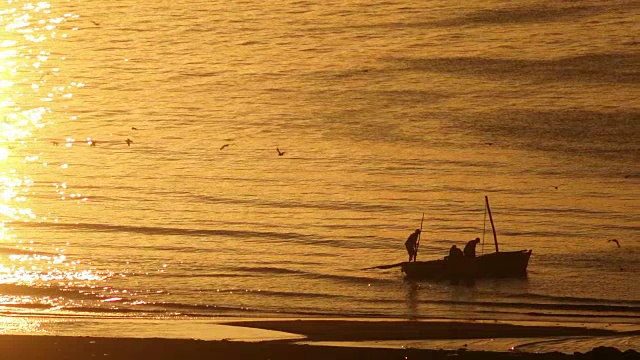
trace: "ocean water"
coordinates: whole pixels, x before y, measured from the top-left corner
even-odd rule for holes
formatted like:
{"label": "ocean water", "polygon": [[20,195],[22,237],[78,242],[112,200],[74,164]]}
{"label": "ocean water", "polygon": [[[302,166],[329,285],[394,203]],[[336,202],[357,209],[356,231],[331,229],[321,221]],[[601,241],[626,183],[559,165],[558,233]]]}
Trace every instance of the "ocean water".
{"label": "ocean water", "polygon": [[[393,1],[237,1],[24,1],[7,0],[0,9],[0,118],[1,235],[0,242],[0,312],[10,317],[166,318],[313,317],[435,318],[603,323],[636,326],[640,323],[640,123],[637,1]],[[361,270],[405,260],[404,240],[416,228],[423,227],[419,260],[442,258],[453,244],[460,246],[477,236],[484,240],[478,252],[494,252],[490,226],[486,221],[484,195],[489,197],[501,251],[533,249],[527,279],[477,281],[473,286],[404,281],[399,269]]]}

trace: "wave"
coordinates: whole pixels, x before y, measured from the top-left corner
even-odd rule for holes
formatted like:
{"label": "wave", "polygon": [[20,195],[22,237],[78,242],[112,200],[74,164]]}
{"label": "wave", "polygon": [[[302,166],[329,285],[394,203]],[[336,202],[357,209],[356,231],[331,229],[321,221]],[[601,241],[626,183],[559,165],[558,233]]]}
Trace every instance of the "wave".
{"label": "wave", "polygon": [[[156,274],[144,274],[145,277],[161,277],[166,279],[171,278],[239,278],[262,277],[268,277],[276,275],[293,275],[301,278],[323,280],[329,280],[341,282],[347,282],[359,284],[368,284],[374,282],[378,284],[383,283],[395,283],[396,279],[382,279],[377,277],[363,276],[357,276],[333,274],[327,274],[314,272],[273,267],[258,266],[254,267],[246,266],[240,266],[236,267],[227,267],[222,270],[223,272],[194,273],[184,274],[170,274],[166,273]],[[142,275],[131,274],[129,277]],[[236,291],[246,291],[244,290],[233,290]]]}
{"label": "wave", "polygon": [[374,282],[378,283],[387,281],[395,283],[395,280],[386,280],[375,277],[363,276],[342,275],[338,274],[329,274],[305,271],[301,270],[288,269],[273,267],[251,267],[242,266],[238,267],[233,267],[230,269],[259,275],[271,275],[275,274],[286,275],[298,275],[302,277],[313,279],[326,279],[336,281],[341,281],[364,284]]}
{"label": "wave", "polygon": [[509,59],[481,57],[454,57],[432,58],[392,58],[391,61],[403,64],[408,70],[441,73],[450,73],[494,79],[541,80],[552,82],[565,82],[569,81],[584,82],[600,82],[636,85],[640,80],[640,74],[637,70],[639,60],[638,56],[619,53],[604,53],[565,57],[556,59],[544,60]]}
{"label": "wave", "polygon": [[[560,22],[568,21],[575,22],[605,13],[611,9],[611,7],[591,5],[575,5],[555,4],[555,7],[534,5],[527,6],[510,7],[476,10],[463,15],[441,20],[425,21],[405,21],[401,22],[395,21],[363,25],[351,25],[335,28],[336,32],[354,29],[392,29],[423,28],[427,29],[435,27],[465,27],[477,25],[521,25]],[[308,31],[329,31],[325,28],[320,27],[308,28]]]}
{"label": "wave", "polygon": [[36,250],[24,249],[5,247],[0,247],[0,254],[26,255],[31,255],[52,256],[58,256],[61,254],[55,253]]}
{"label": "wave", "polygon": [[[89,300],[102,301],[111,297],[112,295],[95,292],[91,287],[81,287],[61,286],[53,285],[39,286],[15,284],[0,284],[0,294],[7,296],[18,296],[41,297],[45,299]],[[118,297],[123,301],[131,301],[131,299],[119,295]]]}
{"label": "wave", "polygon": [[[242,316],[243,313],[257,313],[262,315],[272,313],[287,315],[310,315],[372,317],[380,318],[389,317],[401,317],[405,315],[404,310],[399,313],[394,310],[375,310],[362,306],[339,309],[296,306],[276,306],[270,305],[190,304],[178,302],[155,302],[131,307],[106,308],[98,307],[81,307],[64,309],[77,312],[121,313],[180,314],[187,316],[218,316],[222,313],[232,316],[237,315]],[[516,314],[537,317],[578,318],[588,318],[592,319],[615,318],[630,320],[640,319],[640,313],[638,308],[600,306],[602,307],[578,306],[571,307],[555,306],[557,304],[532,304],[442,301],[425,301],[418,304],[446,306],[446,310],[434,310],[434,314],[425,315],[421,316],[428,319],[437,313],[441,316],[457,316],[466,311],[462,309],[452,312],[448,309],[451,305],[460,306],[468,306],[468,312],[492,314],[500,318]],[[322,299],[339,301],[344,299],[339,296],[329,296],[322,294],[304,294],[281,292],[267,292],[263,294],[253,291],[250,295],[262,295],[270,297],[283,297],[287,299],[291,299],[301,296],[313,299]]]}
{"label": "wave", "polygon": [[236,267],[231,267],[232,270],[257,274],[263,274],[267,275],[272,274],[296,274],[300,275],[307,274],[307,272],[299,270],[288,269],[273,267],[267,267],[259,266],[255,267],[243,266]]}
{"label": "wave", "polygon": [[528,316],[541,317],[550,317],[550,316],[562,318],[599,319],[606,318],[621,318],[630,320],[633,319],[640,319],[640,315],[623,315],[619,313],[606,313],[604,314],[600,313],[596,314],[574,313],[569,313],[564,311],[560,313],[541,312],[535,311],[530,311],[522,313],[517,311],[518,314],[524,314]]}
{"label": "wave", "polygon": [[[528,293],[529,294],[497,294],[499,296],[504,298],[508,298],[525,299],[525,300],[532,299],[555,301],[563,303],[572,302],[582,303],[589,304],[612,304],[627,305],[633,307],[640,307],[640,301],[628,300],[609,300],[593,298],[558,296],[548,295]],[[492,293],[492,295],[497,295],[493,293]]]}
{"label": "wave", "polygon": [[294,299],[292,298],[303,299],[315,299],[319,298],[338,299],[354,299],[354,297],[349,295],[320,293],[298,292],[279,291],[265,290],[256,290],[234,289],[216,289],[215,293],[227,293],[231,294],[236,293],[240,293],[244,295],[247,295],[263,297],[276,297]]}
{"label": "wave", "polygon": [[[274,306],[272,299],[264,303],[256,302],[252,305],[208,303],[189,303],[165,301],[143,302],[124,299],[114,303],[102,303],[56,306],[38,303],[19,304],[15,303],[0,305],[0,313],[7,314],[24,315],[25,311],[11,310],[7,309],[26,309],[30,315],[62,316],[105,316],[112,317],[138,315],[143,317],[150,316],[188,316],[197,317],[238,316],[249,313],[265,316],[272,314],[291,316],[326,316],[390,318],[407,316],[403,310],[383,308],[375,311],[365,304],[383,303],[396,304],[397,300],[390,299],[358,298],[358,306],[341,306],[340,302],[350,303],[354,300],[352,296],[338,294],[304,293],[281,291],[245,291],[241,289],[226,289],[219,292],[270,298],[283,298],[281,305]],[[611,304],[574,304],[473,301],[426,300],[415,302],[415,305],[426,306],[433,309],[417,318],[458,317],[467,317],[471,314],[490,314],[491,318],[507,318],[517,315],[521,318],[525,316],[538,317],[569,318],[610,319],[614,318],[630,320],[640,319],[640,306],[630,306]],[[288,306],[287,300],[296,299],[327,300],[335,302],[336,307],[322,307]],[[33,310],[46,310],[44,314],[34,313]],[[456,310],[452,311],[450,306],[455,306]]]}
{"label": "wave", "polygon": [[135,276],[148,278],[153,277],[160,277],[164,279],[175,278],[241,278],[251,276],[247,274],[221,273],[200,273],[178,274],[156,273],[151,273],[149,274],[131,274],[127,276],[131,277],[135,277]]}
{"label": "wave", "polygon": [[241,317],[248,313],[264,315],[293,316],[323,316],[346,317],[396,318],[398,316],[394,314],[385,314],[377,312],[367,311],[354,308],[347,311],[336,311],[311,308],[295,308],[286,306],[280,307],[265,307],[235,306],[219,305],[199,304],[167,303],[156,303],[155,306],[161,306],[167,309],[175,310],[186,316],[204,317],[235,316]]}
{"label": "wave", "polygon": [[599,312],[622,313],[635,314],[633,317],[640,317],[640,306],[621,305],[609,304],[579,304],[557,303],[540,303],[518,302],[501,302],[479,301],[471,302],[459,301],[439,300],[433,301],[427,300],[420,303],[434,304],[463,305],[488,307],[527,309],[538,310],[578,311]]}
{"label": "wave", "polygon": [[[36,303],[0,303],[0,308],[14,308],[35,309],[50,309],[54,307],[53,305]],[[0,313],[6,313],[6,311],[0,311]]]}
{"label": "wave", "polygon": [[366,212],[377,213],[383,211],[388,211],[401,209],[400,206],[385,205],[351,201],[308,201],[303,202],[283,201],[267,201],[256,199],[247,200],[235,198],[226,198],[207,196],[200,196],[199,199],[201,202],[212,203],[246,204],[257,207],[296,209],[310,209],[333,210],[357,210]]}
{"label": "wave", "polygon": [[531,5],[533,6],[483,10],[476,11],[461,17],[439,21],[435,24],[442,26],[465,26],[473,24],[486,25],[497,25],[553,22],[570,20],[575,23],[580,18],[584,18],[600,14],[608,10],[605,6],[578,6],[556,7],[539,6]]}
{"label": "wave", "polygon": [[[416,303],[428,305],[452,305],[469,306],[474,308],[481,307],[487,309],[494,308],[530,309],[531,311],[540,310],[554,310],[563,311],[570,310],[594,312],[610,312],[636,314],[636,317],[640,317],[640,303],[636,302],[625,302],[621,301],[615,302],[608,302],[603,300],[599,302],[591,299],[578,299],[581,300],[593,301],[593,303],[543,302],[525,301],[473,301],[445,300],[437,299],[435,300],[422,300],[416,301]],[[367,301],[378,303],[393,303],[398,301],[393,299],[367,299]],[[552,299],[557,297],[553,297],[539,296],[543,299]],[[510,298],[518,297],[517,295]],[[510,297],[499,295],[502,297]]]}
{"label": "wave", "polygon": [[[10,226],[19,227],[28,227],[71,230],[95,233],[132,233],[146,235],[182,236],[203,237],[226,237],[244,239],[259,239],[263,242],[267,241],[276,242],[292,241],[301,244],[312,244],[316,246],[322,246],[346,248],[371,248],[367,242],[346,241],[339,239],[322,238],[313,235],[287,231],[280,232],[274,231],[241,230],[182,228],[150,226],[139,226],[93,223],[66,223],[44,222],[14,222]],[[165,250],[177,252],[207,252],[211,250],[203,247],[172,245],[147,245],[146,249]],[[109,244],[113,248],[141,248],[134,244],[126,243],[124,244]]]}
{"label": "wave", "polygon": [[52,286],[36,286],[13,284],[0,284],[0,293],[4,295],[13,296],[39,296],[55,298],[58,297],[86,297],[78,290],[73,290],[66,287]]}
{"label": "wave", "polygon": [[81,231],[99,232],[130,233],[138,233],[146,235],[165,235],[188,236],[223,236],[241,238],[265,238],[294,239],[307,238],[308,235],[290,232],[282,232],[235,230],[207,229],[197,229],[166,227],[157,227],[90,223],[65,223],[43,222],[15,222],[10,225],[17,227],[37,227],[57,229],[69,229]]}

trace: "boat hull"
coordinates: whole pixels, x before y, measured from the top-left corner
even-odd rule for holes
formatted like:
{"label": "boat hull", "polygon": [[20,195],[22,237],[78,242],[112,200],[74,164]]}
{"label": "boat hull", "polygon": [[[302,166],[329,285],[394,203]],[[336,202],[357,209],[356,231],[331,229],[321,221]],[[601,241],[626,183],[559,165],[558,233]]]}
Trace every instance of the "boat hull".
{"label": "boat hull", "polygon": [[419,280],[423,279],[442,280],[453,280],[489,278],[526,277],[528,263],[532,252],[531,250],[520,250],[522,251],[502,252],[498,252],[471,258],[464,257],[459,259],[448,259],[414,262],[406,262],[401,265],[401,271],[405,274],[405,278]]}

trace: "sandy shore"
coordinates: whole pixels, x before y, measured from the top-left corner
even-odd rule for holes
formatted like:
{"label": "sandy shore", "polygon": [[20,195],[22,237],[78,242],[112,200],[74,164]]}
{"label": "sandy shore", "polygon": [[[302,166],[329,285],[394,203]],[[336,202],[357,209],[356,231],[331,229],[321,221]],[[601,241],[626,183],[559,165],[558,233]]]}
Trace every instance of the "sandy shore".
{"label": "sandy shore", "polygon": [[[224,324],[250,328],[257,328],[304,335],[310,341],[352,341],[385,340],[440,339],[514,338],[556,337],[579,336],[607,336],[616,335],[621,333],[613,330],[568,326],[520,325],[505,323],[497,323],[462,321],[415,321],[393,320],[384,321],[366,320],[349,320],[345,319],[335,320],[307,319],[303,320],[255,320],[227,322]],[[640,335],[640,332],[628,331],[627,333]]]}
{"label": "sandy shore", "polygon": [[[400,348],[352,347],[310,344],[300,344],[298,340],[285,340],[254,342],[147,338],[124,338],[34,335],[0,335],[0,353],[2,359],[47,359],[52,360],[99,359],[152,359],[156,360],[171,359],[303,359],[374,359],[503,359],[636,359],[640,355],[632,350],[622,351],[608,347],[601,347],[584,353],[566,354],[556,352],[536,353],[471,351],[465,349],[451,350]],[[562,337],[617,336],[621,334],[612,330],[569,327],[452,322],[365,321],[337,320],[250,320],[225,323],[237,327],[267,329],[305,335],[310,342],[323,341],[361,341],[427,339],[468,339],[494,337]],[[623,333],[623,335],[638,336],[638,331]]]}
{"label": "sandy shore", "polygon": [[133,360],[152,359],[156,360],[173,359],[241,359],[250,360],[305,359],[312,360],[329,359],[333,360],[350,359],[390,360],[413,359],[458,359],[462,360],[507,359],[535,360],[588,359],[639,359],[639,353],[631,351],[622,352],[612,348],[597,348],[590,352],[570,355],[559,353],[532,354],[526,353],[428,350],[420,349],[393,349],[340,347],[292,344],[277,342],[243,342],[166,339],[98,338],[50,336],[2,335],[0,339],[0,351],[3,359],[38,360],[42,359],[53,360],[108,359]]}

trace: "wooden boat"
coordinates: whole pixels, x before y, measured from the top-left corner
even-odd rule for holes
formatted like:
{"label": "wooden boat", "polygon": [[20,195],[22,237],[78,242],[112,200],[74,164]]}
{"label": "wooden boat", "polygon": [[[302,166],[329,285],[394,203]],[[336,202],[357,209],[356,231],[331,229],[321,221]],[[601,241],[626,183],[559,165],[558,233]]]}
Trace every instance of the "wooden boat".
{"label": "wooden boat", "polygon": [[499,251],[495,228],[489,206],[488,197],[485,196],[486,206],[493,231],[495,247],[496,252],[475,257],[448,258],[428,261],[406,262],[400,263],[401,270],[405,275],[407,279],[414,279],[418,280],[422,279],[443,280],[470,280],[481,278],[526,277],[527,269],[532,250],[526,250],[503,252]]}
{"label": "wooden boat", "polygon": [[520,250],[522,251],[501,252],[497,252],[472,258],[465,257],[458,259],[443,259],[427,261],[405,262],[400,265],[402,271],[408,279],[457,280],[484,278],[526,277],[528,263],[532,252],[531,250]]}

